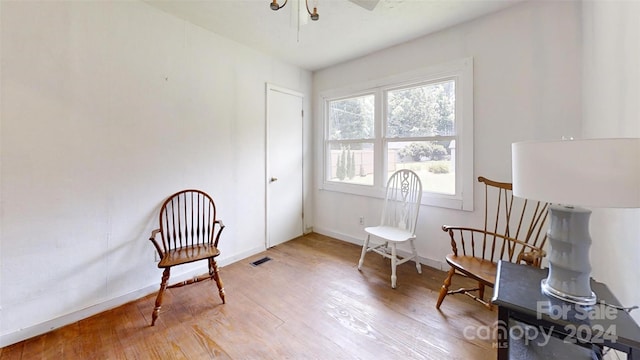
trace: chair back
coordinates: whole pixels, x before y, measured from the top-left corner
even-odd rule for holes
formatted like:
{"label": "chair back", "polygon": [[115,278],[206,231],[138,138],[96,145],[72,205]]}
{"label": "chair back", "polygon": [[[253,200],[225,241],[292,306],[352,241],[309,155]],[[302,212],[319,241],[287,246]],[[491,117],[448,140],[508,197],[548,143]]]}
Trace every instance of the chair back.
{"label": "chair back", "polygon": [[[484,184],[485,203],[484,216],[484,238],[482,244],[483,258],[495,261],[500,259],[514,262],[526,249],[507,241],[503,241],[497,234],[518,240],[540,249],[544,248],[547,239],[545,225],[547,214],[548,203],[525,199],[513,196],[511,183],[498,182],[479,176],[478,181]],[[487,254],[490,249],[491,253]]]}
{"label": "chair back", "polygon": [[390,226],[406,230],[414,235],[420,206],[422,193],[422,184],[417,174],[411,170],[401,169],[392,174],[387,183],[385,201],[380,224],[383,226]]}
{"label": "chair back", "polygon": [[165,253],[169,251],[184,247],[193,246],[200,244],[209,244],[217,247],[218,237],[214,239],[216,216],[216,210],[215,203],[209,195],[199,190],[182,190],[168,197],[162,206],[159,216],[159,221],[163,245]]}

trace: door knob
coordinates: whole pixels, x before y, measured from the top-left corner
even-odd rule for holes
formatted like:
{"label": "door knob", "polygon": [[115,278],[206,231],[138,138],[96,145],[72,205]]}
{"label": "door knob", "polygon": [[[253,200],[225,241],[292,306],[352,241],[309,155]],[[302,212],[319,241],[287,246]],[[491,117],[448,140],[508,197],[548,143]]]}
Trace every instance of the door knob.
{"label": "door knob", "polygon": [[275,177],[271,177],[270,182],[274,182],[278,180],[279,179]]}

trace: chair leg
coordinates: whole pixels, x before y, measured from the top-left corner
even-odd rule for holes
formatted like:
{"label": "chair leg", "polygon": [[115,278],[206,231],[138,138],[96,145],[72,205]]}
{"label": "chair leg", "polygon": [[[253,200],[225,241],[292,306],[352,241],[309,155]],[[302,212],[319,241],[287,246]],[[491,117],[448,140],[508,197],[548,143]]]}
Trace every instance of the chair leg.
{"label": "chair leg", "polygon": [[396,284],[397,278],[396,274],[397,260],[397,256],[396,243],[392,243],[391,248],[391,268],[392,272],[391,277],[391,284],[392,288],[396,289]]}
{"label": "chair leg", "polygon": [[411,247],[413,256],[416,266],[417,271],[420,275],[422,273],[421,270],[421,264],[418,258],[418,256],[414,241],[413,238],[410,242]]}
{"label": "chair leg", "polygon": [[152,313],[152,321],[151,326],[154,326],[160,312],[161,306],[163,299],[163,295],[166,289],[169,277],[170,277],[170,269],[168,266],[163,272],[160,288],[156,298],[155,305],[154,309]]}
{"label": "chair leg", "polygon": [[493,310],[493,306],[491,302],[489,301],[484,301],[485,286],[486,285],[478,281],[478,298],[480,299],[479,303],[480,302],[485,305],[486,308],[490,310]]}
{"label": "chair leg", "polygon": [[449,286],[451,285],[451,280],[455,273],[455,269],[452,267],[449,271],[447,277],[446,277],[440,290],[439,296],[437,301],[436,308],[439,309],[445,297],[448,293]]}
{"label": "chair leg", "polygon": [[224,305],[226,303],[224,286],[219,274],[219,270],[216,262],[214,258],[210,258],[209,261],[209,274],[213,276],[219,291],[219,295]]}
{"label": "chair leg", "polygon": [[361,252],[361,256],[358,263],[358,270],[361,270],[362,267],[364,262],[364,258],[366,254],[370,238],[370,235],[367,235],[366,239],[364,240],[363,247]]}

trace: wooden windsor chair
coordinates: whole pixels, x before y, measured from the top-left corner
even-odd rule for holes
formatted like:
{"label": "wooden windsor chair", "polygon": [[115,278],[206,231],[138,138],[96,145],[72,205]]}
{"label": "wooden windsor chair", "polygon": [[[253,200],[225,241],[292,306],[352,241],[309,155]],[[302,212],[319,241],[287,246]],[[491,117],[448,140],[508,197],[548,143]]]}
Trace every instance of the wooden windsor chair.
{"label": "wooden windsor chair", "polygon": [[[223,305],[226,301],[224,287],[219,275],[219,270],[215,259],[220,253],[217,247],[220,236],[225,226],[222,221],[216,218],[216,210],[215,203],[209,195],[199,190],[182,190],[168,197],[162,206],[159,215],[159,228],[152,231],[150,240],[154,245],[160,257],[158,267],[164,269],[160,287],[155,303],[155,307],[152,314],[152,326],[156,323],[161,307],[164,293],[167,288],[179,287],[208,279],[214,279]],[[208,273],[167,287],[171,267],[193,262],[205,259],[208,263]],[[157,234],[162,238],[160,243],[156,240]]]}
{"label": "wooden windsor chair", "polygon": [[[478,181],[484,184],[485,203],[484,216],[484,227],[480,229],[471,227],[442,225],[442,229],[449,234],[452,253],[446,256],[446,261],[451,267],[442,285],[436,305],[439,309],[446,295],[462,293],[467,295],[491,309],[491,303],[484,300],[485,286],[494,287],[498,260],[527,264],[536,267],[541,267],[542,259],[545,255],[544,247],[547,239],[545,225],[547,215],[548,203],[524,199],[513,196],[511,183],[493,181],[479,176]],[[478,287],[448,290],[455,274],[461,274],[477,282]]]}

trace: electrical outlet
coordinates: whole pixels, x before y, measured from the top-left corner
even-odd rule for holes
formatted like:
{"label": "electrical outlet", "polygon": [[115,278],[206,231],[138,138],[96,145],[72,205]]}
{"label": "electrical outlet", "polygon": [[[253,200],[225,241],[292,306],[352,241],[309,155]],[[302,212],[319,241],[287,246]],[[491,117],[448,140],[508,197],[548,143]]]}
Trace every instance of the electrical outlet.
{"label": "electrical outlet", "polygon": [[359,218],[359,223],[360,225],[364,225],[364,217],[362,216],[360,217]]}

